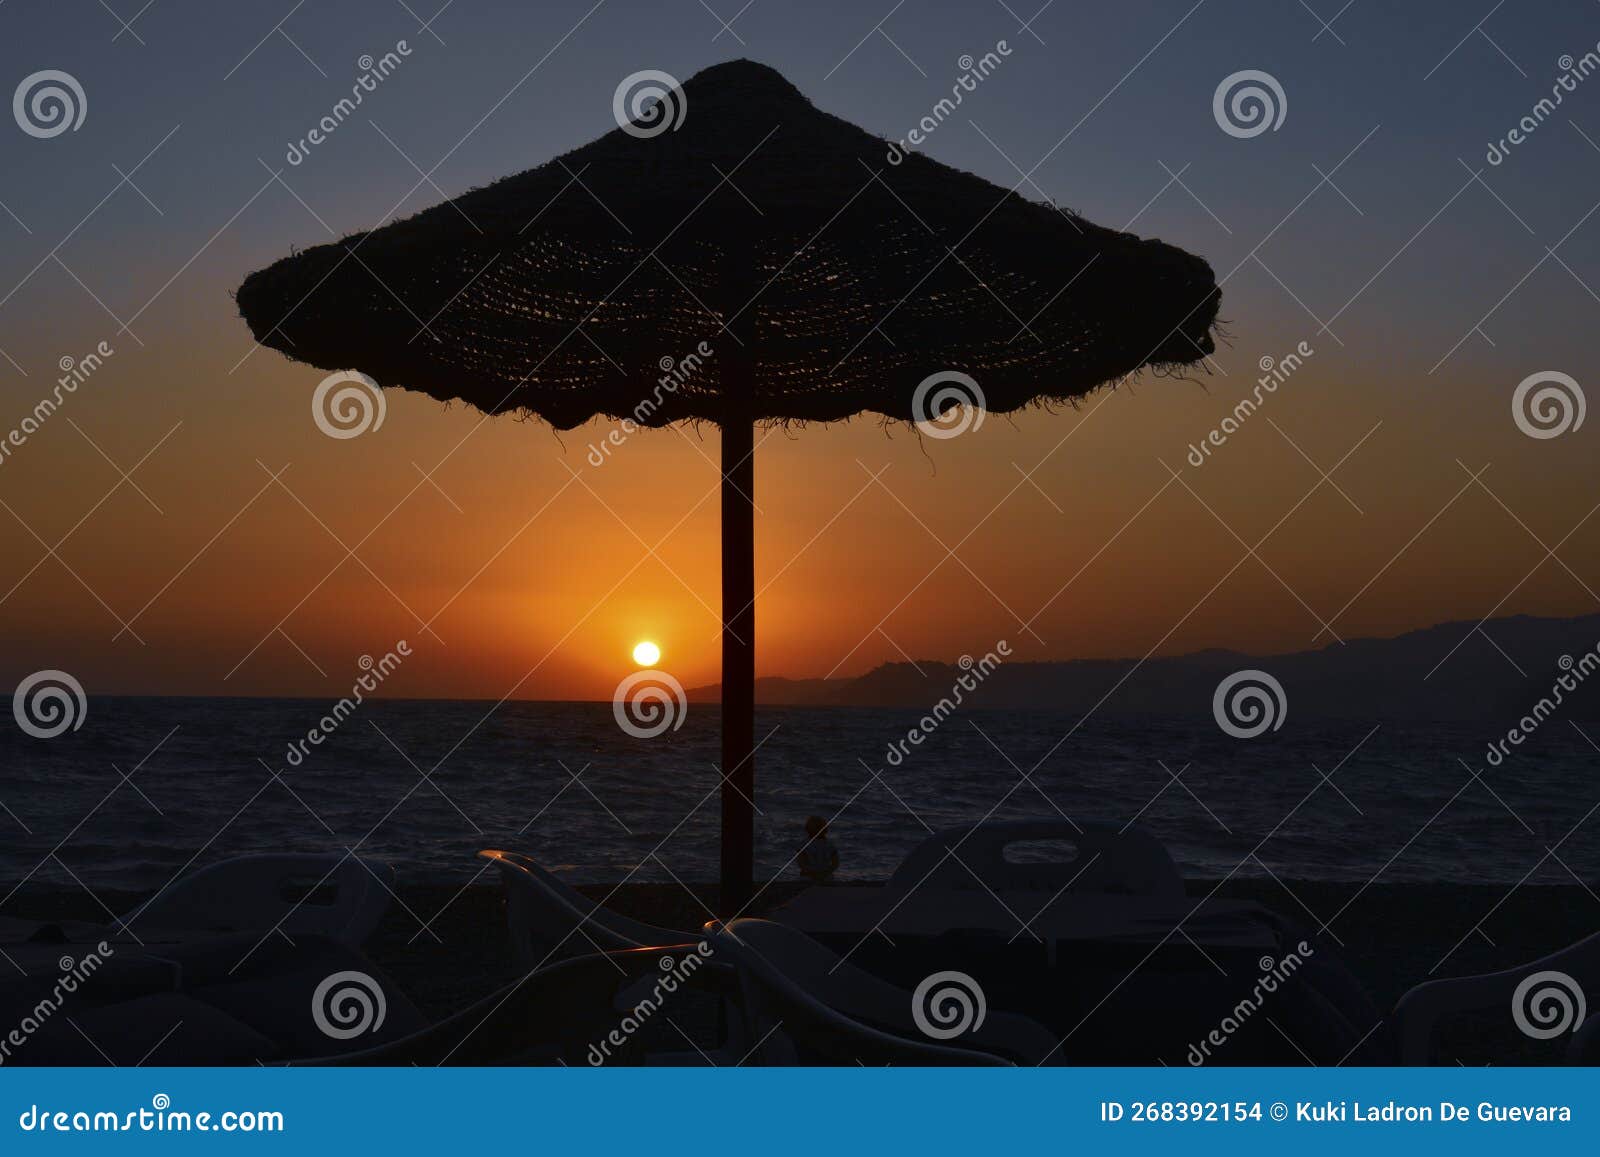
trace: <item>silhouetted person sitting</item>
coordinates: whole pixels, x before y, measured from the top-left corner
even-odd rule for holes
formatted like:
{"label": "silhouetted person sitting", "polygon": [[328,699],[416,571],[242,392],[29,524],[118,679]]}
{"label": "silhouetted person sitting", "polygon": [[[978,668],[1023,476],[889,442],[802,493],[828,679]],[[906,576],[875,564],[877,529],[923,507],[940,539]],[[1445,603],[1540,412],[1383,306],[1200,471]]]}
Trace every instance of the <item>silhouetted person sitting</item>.
{"label": "silhouetted person sitting", "polygon": [[805,822],[807,841],[799,855],[799,867],[801,874],[813,883],[822,884],[829,883],[839,864],[839,855],[836,847],[829,841],[827,821],[818,816],[812,815]]}

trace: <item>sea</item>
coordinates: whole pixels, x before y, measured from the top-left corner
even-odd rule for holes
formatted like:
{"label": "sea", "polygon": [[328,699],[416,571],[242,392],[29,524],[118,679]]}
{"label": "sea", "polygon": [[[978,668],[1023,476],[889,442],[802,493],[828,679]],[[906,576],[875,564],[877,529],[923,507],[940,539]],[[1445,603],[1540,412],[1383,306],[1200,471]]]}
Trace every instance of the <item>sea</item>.
{"label": "sea", "polygon": [[[392,864],[403,884],[453,886],[492,882],[474,852],[485,847],[524,851],[579,883],[678,882],[691,886],[718,878],[720,721],[718,706],[691,703],[661,735],[630,735],[608,703],[370,700],[326,729],[326,700],[90,697],[74,728],[48,739],[0,726],[0,896],[28,887],[129,891],[158,888],[181,873],[242,852],[347,850]],[[1600,876],[1600,730],[1555,717],[1492,766],[1486,748],[1513,720],[1442,724],[1289,718],[1279,729],[1249,740],[1232,737],[1210,720],[1106,719],[1052,711],[966,710],[937,721],[914,710],[764,707],[756,717],[757,859],[761,879],[790,877],[808,815],[829,818],[844,880],[883,880],[929,832],[986,820],[1034,818],[1140,827],[1162,840],[1188,877],[1275,876],[1287,880],[1564,884]],[[295,745],[316,728],[322,741]]]}

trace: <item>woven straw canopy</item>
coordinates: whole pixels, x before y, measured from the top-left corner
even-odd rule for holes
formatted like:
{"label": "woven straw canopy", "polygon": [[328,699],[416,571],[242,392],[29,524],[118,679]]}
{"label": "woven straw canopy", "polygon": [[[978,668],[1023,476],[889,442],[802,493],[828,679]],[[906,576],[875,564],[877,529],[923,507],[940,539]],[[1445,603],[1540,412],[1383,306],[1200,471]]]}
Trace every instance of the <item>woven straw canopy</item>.
{"label": "woven straw canopy", "polygon": [[[911,419],[916,386],[931,373],[954,370],[975,378],[991,411],[1073,398],[1148,366],[1188,365],[1208,354],[1220,296],[1208,263],[1172,246],[1107,229],[913,153],[891,165],[885,141],[816,108],[776,71],[738,60],[703,70],[656,108],[657,122],[682,120],[649,136],[617,129],[570,153],[385,227],[298,253],[250,276],[236,293],[239,309],[261,343],[325,370],[359,369],[381,384],[464,401],[490,413],[523,411],[567,429],[600,414],[658,425],[684,418],[720,421],[729,390],[754,419],[835,420],[866,410]],[[659,388],[665,358],[679,364],[704,341],[713,352],[669,391]]]}
{"label": "woven straw canopy", "polygon": [[[328,371],[359,370],[380,383],[467,402],[488,413],[526,412],[568,429],[600,414],[650,425],[700,418],[722,426],[722,915],[741,915],[751,897],[754,856],[754,424],[764,420],[839,420],[864,411],[925,421],[966,400],[1003,412],[1037,401],[1068,401],[1148,366],[1190,365],[1208,354],[1220,296],[1207,263],[1176,248],[1100,227],[914,154],[890,161],[886,142],[817,109],[774,70],[743,60],[706,69],[616,130],[564,156],[396,223],[292,256],[250,276],[236,293],[240,310],[261,343]],[[928,388],[964,373],[963,390]]]}

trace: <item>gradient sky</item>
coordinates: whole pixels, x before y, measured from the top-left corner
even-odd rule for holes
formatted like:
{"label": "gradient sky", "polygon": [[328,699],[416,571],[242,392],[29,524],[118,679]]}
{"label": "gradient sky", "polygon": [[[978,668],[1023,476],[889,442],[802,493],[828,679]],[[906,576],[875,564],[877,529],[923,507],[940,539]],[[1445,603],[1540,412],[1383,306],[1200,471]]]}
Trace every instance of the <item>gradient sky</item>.
{"label": "gradient sky", "polygon": [[[289,252],[411,212],[608,132],[616,84],[642,68],[682,77],[742,55],[776,66],[822,108],[888,137],[901,137],[955,81],[959,58],[1007,41],[1013,54],[926,144],[928,154],[1009,187],[1037,165],[1024,192],[1205,255],[1223,278],[1227,343],[1198,380],[1145,379],[1072,410],[989,417],[980,430],[940,442],[871,420],[771,434],[757,452],[758,674],[849,675],[904,656],[951,659],[1010,639],[1019,660],[1169,654],[1216,646],[1271,653],[1489,614],[1587,614],[1600,587],[1599,418],[1549,441],[1526,437],[1512,420],[1511,392],[1530,373],[1559,369],[1592,389],[1600,296],[1600,79],[1589,79],[1497,167],[1484,155],[1600,36],[1600,7],[1583,0],[1491,8],[1492,0],[1385,5],[1331,1],[1052,3],[1022,30],[1037,1],[752,3],[728,31],[697,1],[518,4],[457,0],[420,31],[441,0],[235,4],[155,0],[126,31],[102,4],[11,2],[0,9],[3,91],[42,68],[71,72],[88,95],[83,127],[44,141],[0,121],[0,436],[51,390],[59,362],[109,341],[115,355],[0,467],[0,681],[60,667],[93,692],[341,695],[359,660],[408,639],[416,652],[384,690],[416,696],[608,698],[641,637],[661,643],[664,667],[689,686],[718,679],[717,449],[714,429],[638,433],[600,469],[585,460],[604,423],[565,433],[395,394],[381,430],[334,442],[310,421],[317,371],[256,348],[229,295],[246,274]],[[1218,81],[1241,68],[1271,72],[1288,98],[1282,128],[1247,140],[1224,135],[1211,112]],[[283,155],[354,83],[362,54],[380,55],[404,38],[413,52],[352,119],[294,168]],[[1252,387],[1259,359],[1313,347],[1308,364],[1199,469],[1185,457]],[[707,0],[729,20],[737,0]]]}

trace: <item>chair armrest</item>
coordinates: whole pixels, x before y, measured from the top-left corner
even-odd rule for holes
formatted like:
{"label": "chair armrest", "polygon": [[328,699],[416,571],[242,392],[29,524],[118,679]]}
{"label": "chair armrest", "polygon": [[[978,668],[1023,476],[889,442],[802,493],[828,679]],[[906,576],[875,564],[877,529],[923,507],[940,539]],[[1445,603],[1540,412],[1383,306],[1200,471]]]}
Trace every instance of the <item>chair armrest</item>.
{"label": "chair armrest", "polygon": [[[1583,991],[1600,993],[1600,933],[1536,961],[1499,972],[1433,981],[1414,987],[1398,1001],[1394,1011],[1402,1063],[1410,1065],[1427,1064],[1438,1024],[1452,1015],[1503,1007],[1509,1016],[1520,985],[1541,972],[1561,972]],[[1523,1005],[1544,986],[1539,984],[1523,996]]]}

